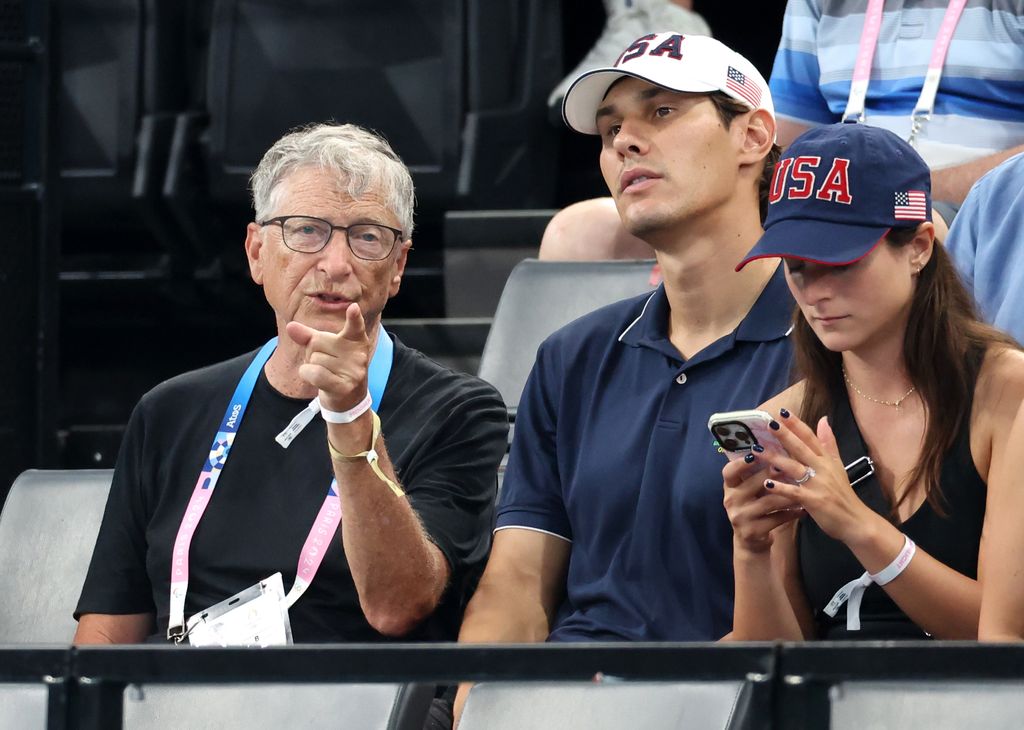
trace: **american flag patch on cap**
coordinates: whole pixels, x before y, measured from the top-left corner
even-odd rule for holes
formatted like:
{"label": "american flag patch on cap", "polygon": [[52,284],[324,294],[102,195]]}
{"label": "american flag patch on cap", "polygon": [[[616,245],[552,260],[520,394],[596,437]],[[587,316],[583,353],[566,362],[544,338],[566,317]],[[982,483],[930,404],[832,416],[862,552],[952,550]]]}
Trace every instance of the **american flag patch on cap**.
{"label": "american flag patch on cap", "polygon": [[756,83],[749,81],[745,74],[730,65],[727,70],[727,75],[726,88],[741,96],[751,107],[755,108],[759,107],[761,98],[761,92]]}
{"label": "american flag patch on cap", "polygon": [[894,203],[894,218],[897,220],[917,220],[921,221],[926,220],[927,214],[926,196],[923,191],[915,190],[903,192],[896,192]]}

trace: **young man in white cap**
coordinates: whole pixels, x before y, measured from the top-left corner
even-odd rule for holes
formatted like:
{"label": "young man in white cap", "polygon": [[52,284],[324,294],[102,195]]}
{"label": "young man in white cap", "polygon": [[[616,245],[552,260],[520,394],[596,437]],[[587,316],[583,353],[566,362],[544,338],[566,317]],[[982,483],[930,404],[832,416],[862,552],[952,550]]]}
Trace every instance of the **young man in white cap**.
{"label": "young man in white cap", "polygon": [[655,249],[665,283],[652,293],[617,303],[587,315],[552,335],[540,348],[518,412],[515,436],[500,503],[493,549],[481,583],[466,612],[460,642],[504,642],[596,640],[716,640],[730,630],[732,610],[731,530],[720,500],[723,458],[705,425],[713,412],[752,407],[788,381],[792,301],[777,261],[759,261],[737,274],[733,269],[762,233],[761,222],[777,148],[770,91],[749,61],[712,38],[658,32],[640,37],[621,54],[615,66],[586,73],[571,86],[562,109],[567,124],[578,132],[601,135],[600,166],[625,227]]}

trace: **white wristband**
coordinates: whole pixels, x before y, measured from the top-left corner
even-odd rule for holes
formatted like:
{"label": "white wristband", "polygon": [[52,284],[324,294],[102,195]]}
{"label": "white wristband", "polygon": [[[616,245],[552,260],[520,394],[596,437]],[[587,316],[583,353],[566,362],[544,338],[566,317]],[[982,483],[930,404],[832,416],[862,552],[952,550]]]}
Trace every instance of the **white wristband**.
{"label": "white wristband", "polygon": [[330,410],[320,404],[320,411],[324,420],[330,423],[341,424],[351,423],[372,407],[372,397],[368,391],[362,401],[352,408],[343,412],[338,412]]}
{"label": "white wristband", "polygon": [[908,536],[904,536],[905,540],[904,545],[900,552],[892,562],[888,566],[878,573],[870,575],[871,581],[880,586],[884,586],[900,575],[910,562],[916,551],[916,545]]}
{"label": "white wristband", "polygon": [[823,610],[830,616],[834,617],[843,603],[848,601],[847,610],[847,630],[856,631],[860,629],[859,611],[864,590],[873,583],[883,587],[900,575],[910,562],[916,551],[916,545],[906,534],[904,545],[897,557],[888,566],[878,573],[872,574],[867,572],[840,588]]}

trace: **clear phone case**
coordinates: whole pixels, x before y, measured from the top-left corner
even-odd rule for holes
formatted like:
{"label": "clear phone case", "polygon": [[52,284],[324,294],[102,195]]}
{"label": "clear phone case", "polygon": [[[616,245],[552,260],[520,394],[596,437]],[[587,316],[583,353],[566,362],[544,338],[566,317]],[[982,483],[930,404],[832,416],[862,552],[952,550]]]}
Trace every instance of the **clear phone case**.
{"label": "clear phone case", "polygon": [[717,447],[730,460],[742,459],[757,443],[767,450],[786,455],[787,453],[769,426],[773,419],[767,412],[756,410],[714,413],[709,420],[708,427],[716,441]]}

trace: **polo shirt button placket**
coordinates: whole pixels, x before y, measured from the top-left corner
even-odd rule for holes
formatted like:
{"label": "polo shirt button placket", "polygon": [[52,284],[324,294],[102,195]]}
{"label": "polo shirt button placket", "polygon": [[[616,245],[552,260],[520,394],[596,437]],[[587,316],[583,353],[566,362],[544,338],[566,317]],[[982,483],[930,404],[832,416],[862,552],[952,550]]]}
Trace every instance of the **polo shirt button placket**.
{"label": "polo shirt button placket", "polygon": [[687,377],[685,373],[680,373],[675,379],[676,383],[681,385],[687,383]]}

